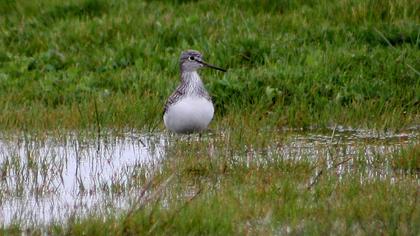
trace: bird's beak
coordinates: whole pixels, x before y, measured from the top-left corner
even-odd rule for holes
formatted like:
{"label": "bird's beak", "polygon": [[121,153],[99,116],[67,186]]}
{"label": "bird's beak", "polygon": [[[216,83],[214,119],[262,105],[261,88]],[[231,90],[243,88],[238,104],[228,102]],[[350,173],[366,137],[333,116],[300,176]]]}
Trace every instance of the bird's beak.
{"label": "bird's beak", "polygon": [[228,70],[212,65],[200,60],[196,59],[194,60],[196,61],[204,66],[214,69],[219,70],[225,72]]}

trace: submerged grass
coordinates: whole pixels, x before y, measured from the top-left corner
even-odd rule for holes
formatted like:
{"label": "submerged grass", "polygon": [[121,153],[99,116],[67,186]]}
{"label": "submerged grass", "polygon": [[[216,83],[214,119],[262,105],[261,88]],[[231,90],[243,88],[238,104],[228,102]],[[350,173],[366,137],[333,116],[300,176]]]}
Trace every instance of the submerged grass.
{"label": "submerged grass", "polygon": [[[329,234],[374,235],[379,234],[416,235],[420,234],[419,172],[410,165],[396,164],[416,157],[418,142],[414,139],[390,153],[380,151],[391,141],[373,136],[365,137],[366,142],[351,139],[341,144],[341,136],[332,136],[325,143],[314,149],[317,154],[305,156],[304,151],[308,146],[295,146],[296,152],[282,152],[282,146],[286,146],[292,136],[287,132],[281,133],[268,131],[251,138],[253,130],[218,134],[170,138],[164,146],[165,154],[158,168],[151,172],[147,165],[135,167],[136,171],[127,171],[127,179],[114,179],[109,190],[109,197],[131,196],[128,208],[120,209],[111,207],[102,214],[73,215],[63,222],[51,223],[47,225],[32,225],[19,222],[1,229],[3,234],[18,234],[24,232],[29,234],[80,235],[186,235],[211,235],[244,234],[263,235],[296,234],[324,235]],[[325,139],[316,139],[306,145],[315,144]],[[21,168],[22,164],[15,166],[2,166],[8,168]],[[374,143],[378,149],[368,148]]]}
{"label": "submerged grass", "polygon": [[[202,51],[210,62],[230,69],[226,74],[202,71],[216,106],[216,124],[240,125],[244,120],[258,126],[283,127],[327,126],[332,123],[381,128],[395,128],[419,122],[420,63],[419,1],[288,1],[166,1],[123,1],[77,0],[65,3],[54,0],[42,1],[3,1],[0,5],[0,108],[0,124],[3,129],[19,129],[84,128],[92,126],[99,121],[100,125],[154,130],[161,127],[161,115],[164,102],[178,82],[178,57],[181,51],[190,48]],[[95,103],[98,113],[93,109]]]}
{"label": "submerged grass", "polygon": [[409,147],[398,152],[394,155],[393,163],[393,167],[397,169],[401,169],[405,171],[414,172],[412,173],[419,172],[420,172],[420,143],[415,144]]}
{"label": "submerged grass", "polygon": [[357,167],[350,173],[338,177],[333,169],[325,173],[315,185],[308,186],[315,166],[303,160],[285,160],[280,157],[267,162],[264,166],[235,161],[225,156],[210,157],[205,154],[194,154],[177,148],[178,153],[165,163],[162,173],[155,176],[149,190],[153,197],[140,202],[139,207],[126,214],[105,219],[95,217],[69,223],[69,228],[54,233],[87,234],[117,234],[121,235],[166,234],[220,235],[231,234],[358,234],[366,235],[377,234],[394,234],[415,235],[419,233],[420,211],[417,200],[419,196],[418,179],[402,176],[394,178],[390,176],[381,178],[380,176],[365,178],[360,176],[366,175],[366,166]]}
{"label": "submerged grass", "polygon": [[[20,224],[1,227],[0,234],[65,234],[74,235],[217,234],[349,234],[353,235],[390,234],[418,235],[420,231],[418,160],[418,144],[389,156],[378,154],[374,160],[367,160],[363,154],[348,160],[332,145],[330,156],[319,156],[317,161],[279,155],[275,158],[264,151],[274,140],[285,138],[276,131],[283,126],[302,128],[337,124],[383,129],[419,125],[420,95],[420,0],[286,1],[128,1],[78,0],[64,2],[55,0],[35,1],[0,1],[0,130],[36,130],[77,129],[126,128],[151,131],[162,129],[162,108],[166,98],[178,83],[178,57],[181,51],[190,48],[202,51],[208,61],[230,69],[225,75],[208,70],[202,73],[216,107],[216,115],[211,127],[221,139],[180,140],[168,146],[161,169],[152,176],[134,176],[140,195],[130,211],[101,216],[73,217],[63,224],[59,223],[40,228],[28,226],[26,231]],[[342,165],[350,165],[347,172],[339,172]],[[257,159],[251,154],[256,150],[262,150]],[[389,166],[391,174],[381,174]]]}

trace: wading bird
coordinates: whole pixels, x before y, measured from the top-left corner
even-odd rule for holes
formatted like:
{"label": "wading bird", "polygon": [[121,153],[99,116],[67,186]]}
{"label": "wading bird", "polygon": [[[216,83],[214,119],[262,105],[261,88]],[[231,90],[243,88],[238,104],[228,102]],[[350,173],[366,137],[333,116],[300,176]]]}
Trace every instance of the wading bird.
{"label": "wading bird", "polygon": [[211,98],[204,85],[197,71],[201,68],[207,67],[226,72],[226,70],[207,63],[202,59],[202,55],[200,52],[193,50],[188,50],[181,53],[180,60],[181,82],[180,84],[168,99],[165,105],[163,118],[166,128],[175,133],[187,133],[200,132],[206,129],[213,117],[214,111],[214,107]]}

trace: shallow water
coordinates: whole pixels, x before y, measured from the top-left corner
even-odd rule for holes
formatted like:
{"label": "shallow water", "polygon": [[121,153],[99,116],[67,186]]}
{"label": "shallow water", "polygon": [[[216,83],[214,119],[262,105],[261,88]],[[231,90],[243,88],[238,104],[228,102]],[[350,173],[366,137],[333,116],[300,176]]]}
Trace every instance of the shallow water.
{"label": "shallow water", "polygon": [[33,224],[39,224],[62,220],[76,214],[88,213],[92,209],[102,211],[106,205],[118,207],[124,204],[123,198],[120,193],[127,191],[119,186],[129,186],[128,177],[134,175],[137,167],[147,165],[151,171],[159,162],[163,156],[163,148],[165,139],[164,135],[128,134],[121,136],[106,136],[98,138],[85,138],[70,132],[61,139],[54,136],[38,137],[25,137],[21,135],[9,135],[0,139],[0,163],[1,173],[0,186],[1,190],[0,199],[0,217],[6,225],[12,222],[25,222]]}
{"label": "shallow water", "polygon": [[[146,134],[131,132],[116,135],[111,133],[97,137],[93,135],[81,135],[75,132],[70,132],[62,135],[0,134],[0,219],[5,226],[15,222],[25,225],[59,223],[71,217],[92,214],[106,215],[126,208],[141,190],[136,180],[150,175],[159,168],[161,162],[165,161],[167,147],[175,144],[174,140],[180,138],[162,133]],[[253,161],[263,164],[270,158],[308,159],[316,161],[321,155],[327,162],[327,166],[332,167],[339,161],[362,156],[368,162],[373,161],[377,155],[385,155],[393,153],[410,144],[419,143],[420,129],[414,129],[401,133],[379,133],[374,131],[338,128],[325,132],[316,132],[283,131],[277,140],[275,137],[270,145],[262,149],[254,150],[251,146],[245,154],[237,153],[238,160]],[[387,166],[367,174],[374,175],[387,175]],[[338,173],[351,170],[351,165],[343,165],[337,168]],[[205,138],[210,142],[221,137],[214,134]],[[209,149],[209,155],[214,155],[214,147]]]}

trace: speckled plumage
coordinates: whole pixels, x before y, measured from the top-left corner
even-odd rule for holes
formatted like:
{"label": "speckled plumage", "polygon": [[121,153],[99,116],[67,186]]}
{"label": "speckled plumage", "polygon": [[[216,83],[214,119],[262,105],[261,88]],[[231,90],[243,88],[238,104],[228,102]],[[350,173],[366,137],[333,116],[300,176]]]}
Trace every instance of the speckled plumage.
{"label": "speckled plumage", "polygon": [[203,82],[196,71],[204,66],[224,71],[226,70],[208,64],[202,60],[202,54],[193,50],[189,50],[182,53],[180,57],[181,83],[168,99],[164,107],[164,112],[163,117],[165,125],[168,129],[176,133],[185,133],[200,132],[206,129],[213,117],[214,109],[211,98],[204,86]]}
{"label": "speckled plumage", "polygon": [[191,80],[192,74],[197,72],[188,72],[183,75],[181,75],[181,83],[171,95],[167,100],[167,101],[164,107],[164,112],[165,114],[168,108],[168,107],[175,103],[184,97],[189,95],[193,95],[200,96],[205,98],[210,102],[212,102],[211,97],[205,88],[201,80],[201,78],[199,82]]}

